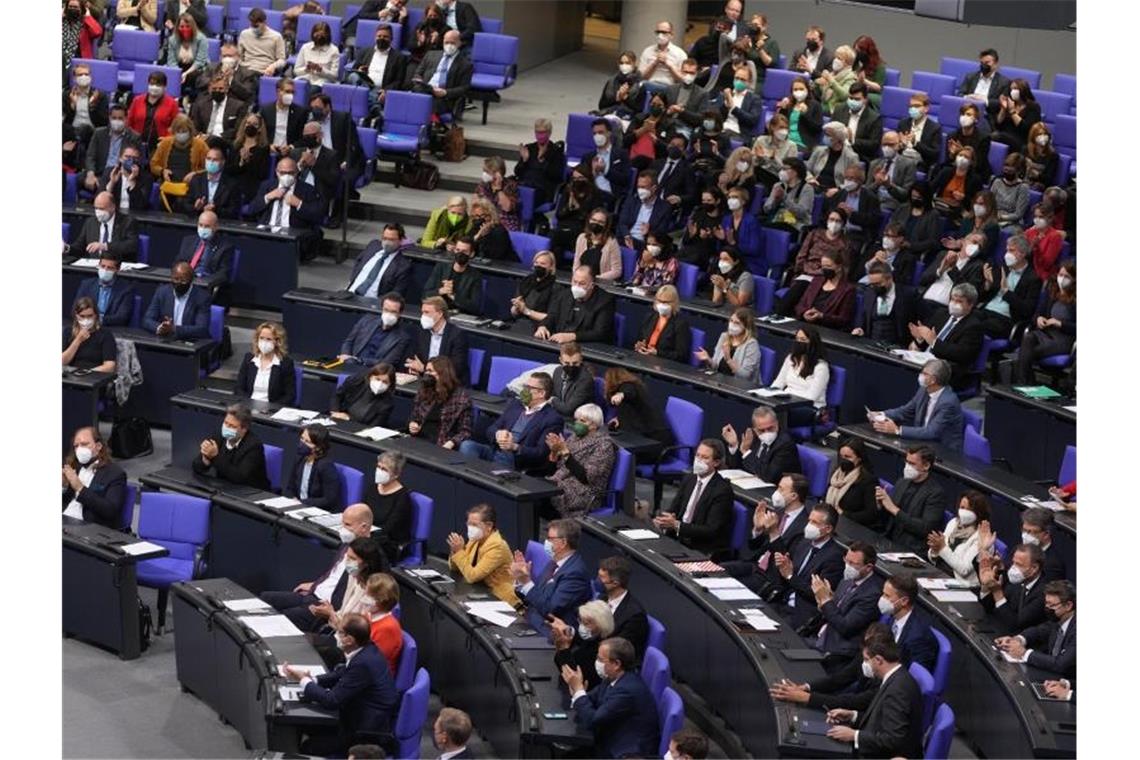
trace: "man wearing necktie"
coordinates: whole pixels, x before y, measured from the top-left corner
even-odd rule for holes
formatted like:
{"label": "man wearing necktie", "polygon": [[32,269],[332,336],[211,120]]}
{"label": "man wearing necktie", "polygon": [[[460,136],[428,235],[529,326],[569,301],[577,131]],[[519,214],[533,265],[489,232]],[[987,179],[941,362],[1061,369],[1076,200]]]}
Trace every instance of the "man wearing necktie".
{"label": "man wearing necktie", "polygon": [[110,192],[104,191],[96,195],[93,203],[95,215],[86,219],[78,234],[71,243],[65,247],[64,255],[79,257],[97,257],[108,252],[117,257],[121,261],[133,261],[137,258],[138,244],[138,236],[132,219],[125,213],[119,212],[115,198]]}
{"label": "man wearing necktie", "polygon": [[102,327],[126,326],[129,324],[133,309],[134,297],[134,289],[130,281],[119,276],[120,261],[111,254],[104,254],[100,258],[96,272],[97,276],[83,281],[76,292],[75,302],[84,297],[94,300]]}
{"label": "man wearing necktie", "polygon": [[[948,361],[952,368],[951,387],[960,392],[978,380],[974,368],[982,348],[984,340],[984,321],[974,309],[978,299],[978,292],[973,284],[962,282],[953,287],[950,293],[947,315],[943,321],[940,315],[934,320],[934,326],[927,326],[920,322],[910,325],[910,332],[913,339],[910,349],[928,351],[936,357]],[[957,267],[952,267],[948,272],[958,272]]]}
{"label": "man wearing necktie", "polygon": [[473,67],[469,56],[459,54],[461,41],[460,32],[453,29],[445,33],[443,41],[443,50],[429,51],[424,57],[412,78],[413,91],[432,94],[433,98],[433,113],[437,115],[445,113],[456,114],[457,109],[461,107],[471,82]]}
{"label": "man wearing necktie", "polygon": [[548,619],[553,615],[572,627],[577,625],[577,608],[592,597],[589,574],[585,562],[577,552],[581,528],[575,520],[561,519],[551,521],[548,525],[544,550],[549,560],[544,570],[536,579],[532,576],[533,568],[522,553],[516,549],[510,570],[517,588],[517,594],[525,606],[527,619],[534,628],[542,633],[549,632]]}
{"label": "man wearing necktie", "polygon": [[829,673],[845,667],[859,652],[863,631],[880,617],[878,604],[883,584],[874,574],[877,553],[874,547],[862,541],[852,541],[845,556],[843,580],[833,592],[829,582],[818,576],[812,578],[811,585],[823,623],[817,635],[815,646],[825,653],[824,667]]}
{"label": "man wearing necktie", "polygon": [[725,458],[723,444],[717,439],[704,439],[698,446],[694,457],[692,473],[684,478],[671,505],[652,520],[656,527],[667,535],[672,536],[689,548],[714,556],[729,551],[733,518],[733,494],[731,486],[719,473]]}
{"label": "man wearing necktie", "polygon": [[914,396],[904,405],[882,411],[869,411],[868,419],[875,431],[909,440],[937,442],[947,450],[955,452],[960,451],[962,446],[964,420],[960,400],[953,390],[947,387],[952,374],[949,363],[940,359],[933,359],[925,364],[920,372],[918,380],[919,387]]}
{"label": "man wearing necktie", "polygon": [[815,592],[812,587],[813,575],[825,581],[833,588],[838,586],[844,574],[844,551],[833,539],[839,516],[834,507],[824,503],[814,505],[804,529],[804,541],[800,542],[790,554],[774,553],[773,558],[777,571],[775,575],[778,588],[776,599],[787,606],[785,611],[791,616],[794,624],[798,627],[810,620],[817,612]]}
{"label": "man wearing necktie", "polygon": [[317,256],[322,236],[320,226],[324,213],[319,194],[309,184],[297,182],[298,170],[296,161],[289,157],[283,157],[277,162],[275,178],[263,182],[251,201],[249,212],[259,223],[275,228],[291,229],[300,239],[301,261],[307,261]]}
{"label": "man wearing necktie", "polygon": [[698,194],[691,165],[685,154],[688,146],[687,138],[679,132],[669,136],[666,156],[654,162],[651,170],[655,172],[660,195],[672,208],[675,214],[687,215],[697,201]]}
{"label": "man wearing necktie", "polygon": [[399,252],[404,235],[403,227],[396,223],[388,223],[383,229],[380,240],[372,240],[357,258],[354,264],[352,275],[347,288],[349,292],[362,297],[378,298],[382,293],[395,292],[405,296],[410,283],[410,272],[411,266]]}
{"label": "man wearing necktie", "polygon": [[994,643],[1008,655],[1031,666],[1070,679],[1075,679],[1077,650],[1075,613],[1076,609],[1076,597],[1075,586],[1067,580],[1054,580],[1044,585],[1044,605],[1047,621],[1023,630],[1019,635],[1000,637]]}

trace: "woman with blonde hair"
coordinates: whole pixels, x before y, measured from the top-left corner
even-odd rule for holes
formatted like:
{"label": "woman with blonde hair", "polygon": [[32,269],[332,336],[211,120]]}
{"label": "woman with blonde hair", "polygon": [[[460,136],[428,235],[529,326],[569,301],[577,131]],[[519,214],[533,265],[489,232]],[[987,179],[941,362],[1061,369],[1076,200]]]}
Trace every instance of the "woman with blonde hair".
{"label": "woman with blonde hair", "polygon": [[756,156],[750,148],[742,146],[732,151],[725,164],[724,170],[718,178],[718,187],[727,195],[730,190],[739,188],[747,191],[750,197],[754,194],[755,186],[757,181],[755,173]]}
{"label": "woman with blonde hair", "polygon": [[287,336],[283,326],[270,322],[262,322],[255,331],[250,352],[245,354],[240,364],[235,388],[236,392],[255,401],[263,401],[286,406],[294,404],[297,387],[294,361],[287,354]]}
{"label": "woman with blonde hair", "polygon": [[458,238],[471,234],[472,223],[468,211],[468,205],[466,199],[460,195],[454,195],[449,197],[445,206],[434,210],[430,216],[420,243],[424,247],[440,249],[446,247],[449,243],[453,244]]}
{"label": "woman with blonde hair", "polygon": [[856,57],[854,49],[847,45],[841,45],[835,51],[831,71],[824,71],[815,82],[820,94],[820,101],[826,111],[833,113],[841,106],[846,104],[850,91],[850,86],[859,80],[853,69]]}
{"label": "woman with blonde hair", "polygon": [[471,226],[475,257],[494,260],[516,262],[518,258],[514,250],[509,233],[502,221],[499,210],[489,198],[475,198],[471,203]]}
{"label": "woman with blonde hair", "polygon": [[[191,119],[187,115],[180,113],[171,122],[169,135],[160,139],[150,161],[150,169],[155,178],[165,183],[188,184],[195,173],[203,171],[208,147],[204,138],[198,135]],[[170,194],[179,195],[176,188]],[[183,189],[183,196],[188,189]]]}
{"label": "woman with blonde hair", "polygon": [[200,30],[197,22],[190,13],[182,13],[178,19],[176,29],[167,37],[162,65],[179,68],[185,97],[192,103],[194,95],[193,85],[197,72],[206,69],[209,65],[207,37]]}
{"label": "woman with blonde hair", "polygon": [[238,130],[230,150],[231,159],[226,162],[225,173],[237,179],[243,203],[250,203],[262,181],[268,176],[270,151],[268,135],[263,120],[258,112],[254,111],[246,115],[241,126]]}
{"label": "woman with blonde hair", "polygon": [[602,677],[597,673],[593,664],[596,660],[600,643],[612,635],[615,628],[613,613],[606,601],[592,600],[578,606],[578,627],[574,629],[556,617],[551,627],[555,648],[554,662],[559,670],[564,666],[568,666],[572,669],[579,668],[585,678],[585,688],[590,689],[602,682]]}

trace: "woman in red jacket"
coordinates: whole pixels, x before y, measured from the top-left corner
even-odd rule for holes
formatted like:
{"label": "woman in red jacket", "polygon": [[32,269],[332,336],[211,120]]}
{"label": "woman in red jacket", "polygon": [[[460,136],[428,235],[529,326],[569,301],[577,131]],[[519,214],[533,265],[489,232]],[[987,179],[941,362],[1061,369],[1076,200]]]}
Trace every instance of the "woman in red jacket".
{"label": "woman in red jacket", "polygon": [[103,30],[98,20],[89,13],[86,0],[64,0],[62,12],[63,58],[64,86],[67,82],[67,74],[73,58],[77,57],[87,59],[95,58],[95,41],[102,36]]}
{"label": "woman in red jacket", "polygon": [[795,317],[817,325],[841,329],[849,329],[854,316],[856,292],[854,287],[846,278],[846,262],[841,254],[833,253],[824,253],[820,259],[820,273],[812,279],[795,307]]}
{"label": "woman in red jacket", "polygon": [[149,73],[147,92],[135,96],[129,107],[127,115],[127,126],[142,137],[147,149],[147,155],[152,154],[159,139],[169,135],[172,121],[180,113],[177,101],[166,92],[167,78],[165,72],[157,70]]}
{"label": "woman in red jacket", "polygon": [[370,620],[370,636],[373,643],[384,655],[388,662],[391,673],[396,674],[403,643],[402,638],[402,628],[399,620],[392,612],[399,600],[399,588],[394,578],[386,573],[373,573],[366,583],[366,594],[374,600],[374,606],[368,613]]}
{"label": "woman in red jacket", "polygon": [[1031,259],[1035,271],[1041,282],[1047,282],[1057,274],[1057,264],[1064,241],[1064,233],[1053,226],[1053,207],[1046,201],[1041,201],[1033,207],[1033,227],[1024,234],[1031,245]]}

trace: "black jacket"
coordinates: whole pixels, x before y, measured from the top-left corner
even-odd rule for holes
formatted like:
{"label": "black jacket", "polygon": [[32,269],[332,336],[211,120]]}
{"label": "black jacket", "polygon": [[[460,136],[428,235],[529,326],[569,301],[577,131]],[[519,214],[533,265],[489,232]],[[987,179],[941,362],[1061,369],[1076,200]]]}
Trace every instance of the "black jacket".
{"label": "black jacket", "polygon": [[[656,344],[657,356],[677,362],[688,364],[691,357],[691,329],[688,321],[682,314],[678,313],[669,318],[659,336]],[[639,330],[638,337],[639,341],[647,342],[655,329],[658,319],[657,311],[651,311],[642,323]]]}
{"label": "black jacket", "polygon": [[[811,579],[813,575],[818,575],[829,582],[833,589],[838,588],[843,576],[845,551],[833,538],[816,549],[806,538],[796,544],[789,557],[792,567],[792,576],[786,580],[777,570],[768,576],[776,578],[781,590],[777,600],[785,604],[795,595],[796,601],[791,613],[792,620],[797,627],[809,621],[817,612],[815,596],[811,588]],[[777,567],[774,558],[770,563],[770,569]]]}
{"label": "black jacket", "polygon": [[[270,403],[288,406],[295,404],[296,386],[295,365],[291,357],[282,357],[280,364],[271,367],[268,391],[268,398]],[[235,392],[249,398],[252,394],[258,370],[252,361],[253,357],[252,353],[248,352],[242,358],[235,386]]]}
{"label": "black jacket", "polygon": [[858,756],[863,757],[921,757],[923,750],[923,699],[918,685],[905,666],[900,665],[879,688],[865,711],[860,709],[856,726],[859,738]]}
{"label": "black jacket", "polygon": [[[348,378],[336,391],[331,411],[340,411],[350,414],[352,420],[364,425],[388,427],[393,407],[393,393],[391,389],[379,395],[373,394],[369,385],[369,376],[367,372],[362,372]],[[354,406],[365,410],[361,416],[352,412]]]}
{"label": "black jacket", "polygon": [[537,142],[527,143],[528,159],[515,162],[514,174],[520,184],[535,188],[539,197],[535,198],[537,204],[553,198],[558,188],[562,184],[565,167],[565,154],[563,146],[559,142],[550,141],[547,146],[544,156],[539,159],[539,147]]}
{"label": "black jacket", "polygon": [[[805,149],[808,155],[819,143],[822,132],[823,120],[823,113],[821,104],[815,98],[810,98],[806,101],[807,109],[801,113],[799,120],[799,134],[805,145]],[[778,112],[790,120],[792,110],[796,104],[792,101],[787,107],[779,108]]]}
{"label": "black jacket", "polygon": [[1046,622],[1048,614],[1044,607],[1044,587],[1046,583],[1043,577],[1037,577],[1027,591],[1027,583],[1015,584],[1005,581],[1003,589],[1005,601],[1001,606],[996,606],[992,595],[987,594],[981,597],[980,601],[986,612],[991,614],[997,623],[1001,634],[1012,635],[1031,627]]}
{"label": "black jacket", "polygon": [[518,263],[519,259],[516,253],[508,231],[501,223],[491,226],[487,233],[475,240],[474,253],[476,257],[505,262]]}
{"label": "black jacket", "polygon": [[[382,90],[400,90],[404,88],[406,77],[407,58],[393,46],[389,48],[384,70],[380,81],[373,81],[373,87]],[[358,73],[367,75],[373,59],[377,51],[375,45],[359,48],[352,69]]]}
{"label": "black jacket", "polygon": [[[910,281],[910,275],[903,273],[911,271],[898,265],[904,259],[913,268],[913,259],[901,253],[895,259],[894,279],[895,297],[889,313],[886,317],[894,331],[894,338],[890,342],[902,346],[908,345],[910,341],[909,324],[918,320],[918,294],[915,288],[901,283]],[[878,296],[868,287],[863,293],[864,305],[862,327],[865,337],[874,338],[874,322],[878,318],[877,307]]]}
{"label": "black jacket", "polygon": [[[782,533],[772,540],[766,532],[749,538],[748,547],[752,553],[751,562],[756,563],[768,552],[791,554],[804,539],[803,530],[810,516],[811,507],[805,505],[798,514],[785,525]],[[769,561],[769,573],[774,573],[776,569],[775,562]]]}
{"label": "black jacket", "polygon": [[[1010,271],[1003,263],[999,271],[994,270],[994,278],[991,285],[983,286],[976,308],[985,313],[986,304],[998,298],[1008,304],[1012,324],[1027,323],[1033,316],[1038,304],[1042,284],[1030,262],[1022,271],[1017,285],[1003,294],[1000,290],[1001,275]],[[1007,338],[1010,336],[1006,335],[993,337]]]}
{"label": "black jacket", "polygon": [[463,47],[473,45],[473,39],[475,34],[483,31],[482,25],[474,6],[470,3],[460,0],[455,3],[456,22]]}
{"label": "black jacket", "polygon": [[[665,422],[661,409],[649,395],[644,385],[628,382],[620,385],[618,391],[623,394],[622,403],[616,407],[617,418],[622,430],[631,430],[654,439],[666,446],[673,444],[673,434],[671,428]],[[608,397],[604,402],[609,403]]]}
{"label": "black jacket", "polygon": [[853,581],[844,579],[834,590],[833,597],[819,608],[823,625],[818,636],[818,647],[828,655],[853,658],[860,655],[863,635],[868,626],[879,619],[880,615],[877,605],[884,585],[881,579],[872,574],[856,587]]}
{"label": "black jacket", "polygon": [[[85,170],[91,172],[97,176],[101,176],[106,168],[112,139],[109,127],[96,127],[87,145],[84,158]],[[133,147],[141,150],[140,136],[125,126],[120,147],[120,154],[123,147]],[[139,174],[149,174],[148,166],[143,165]],[[117,163],[118,156],[113,157]]]}
{"label": "black jacket", "polygon": [[[469,265],[462,272],[454,270],[453,261],[445,260],[436,263],[424,284],[423,297],[439,296],[446,302],[449,310],[457,310],[467,314],[478,315],[482,312],[483,290],[483,279],[481,270]],[[439,291],[445,281],[452,281],[453,292],[449,295],[441,295]]]}
{"label": "black jacket", "polygon": [[925,556],[927,549],[926,538],[932,531],[941,531],[944,525],[944,510],[948,503],[942,489],[930,476],[919,483],[901,478],[896,484],[891,499],[901,510],[893,516],[887,513],[885,534],[887,538],[914,553]]}
{"label": "black jacket", "polygon": [[[115,214],[108,251],[122,260],[132,262],[137,258],[139,241],[137,229],[132,218],[120,210]],[[86,249],[87,245],[100,240],[101,226],[96,217],[92,216],[86,219],[70,245],[69,254],[78,257],[87,257]]]}
{"label": "black jacket", "polygon": [[[714,555],[729,552],[734,517],[733,510],[733,491],[729,482],[714,472],[710,477],[697,503],[690,523],[682,523],[675,532],[670,531],[681,543],[692,549]],[[694,473],[685,476],[671,504],[666,511],[675,515],[681,521],[698,480]]]}
{"label": "black jacket", "polygon": [[[316,460],[311,469],[308,487],[308,498],[301,500],[307,506],[317,507],[331,511],[341,511],[343,497],[339,473],[330,457],[326,455]],[[298,456],[293,466],[290,478],[284,485],[284,496],[299,498],[305,463],[305,457]]]}
{"label": "black jacket", "polygon": [[635,597],[627,591],[626,595],[613,613],[614,623],[614,630],[610,637],[618,637],[626,639],[633,645],[635,652],[635,658],[640,661],[646,648],[649,630],[647,613]]}
{"label": "black jacket", "polygon": [[[952,370],[951,387],[956,391],[965,388],[975,376],[973,368],[984,343],[984,323],[976,308],[954,326],[945,339],[936,341],[930,351],[936,357],[950,362]],[[937,334],[950,318],[947,313],[944,317],[940,316],[931,327]]]}
{"label": "black jacket", "polygon": [[[324,208],[334,200],[340,178],[340,160],[337,154],[323,146],[319,151],[312,167],[303,167],[298,163],[298,169],[297,184],[308,184],[316,189]],[[292,155],[293,159],[299,162],[304,150],[299,147],[295,147]]]}
{"label": "black jacket", "polygon": [[[914,147],[922,159],[922,163],[929,167],[936,165],[940,161],[941,145],[941,126],[928,116],[923,125],[923,131]],[[912,119],[908,116],[899,121],[896,130],[900,135],[912,131]],[[966,193],[968,199],[972,197],[972,192]]]}
{"label": "black jacket", "polygon": [[[79,493],[78,500],[82,507],[83,520],[116,529],[125,527],[129,530],[130,526],[122,526],[121,521],[126,484],[126,472],[115,462],[108,462],[95,469],[92,482]],[[62,495],[62,508],[66,509],[69,503],[76,498],[75,491],[67,486]]]}
{"label": "black jacket", "polygon": [[[448,321],[443,331],[439,354],[450,358],[461,385],[465,386],[469,385],[468,360],[468,342],[463,330]],[[414,347],[414,355],[426,364],[430,356],[431,340],[431,331],[422,329],[415,330]]]}
{"label": "black jacket", "polygon": [[572,380],[568,381],[561,366],[555,369],[552,376],[553,386],[553,396],[550,403],[563,417],[571,418],[578,407],[584,404],[593,402],[595,393],[594,376],[584,364],[579,370],[577,376]]}
{"label": "black jacket", "polygon": [[[864,186],[856,189],[858,209],[849,214],[849,222],[860,227],[859,231],[848,232],[849,236],[853,232],[873,241],[878,233],[881,222],[881,204],[878,195]],[[824,218],[834,210],[847,201],[849,194],[841,188],[831,197],[824,200]],[[879,247],[877,241],[874,246]]]}
{"label": "black jacket", "polygon": [[[859,114],[855,134],[852,138],[852,147],[864,162],[869,162],[879,156],[883,129],[882,116],[868,101]],[[841,105],[832,115],[832,120],[847,126],[851,117],[850,110],[846,105]]]}
{"label": "black jacket", "polygon": [[[228,281],[230,274],[234,252],[233,244],[226,240],[224,233],[216,231],[209,241],[208,240],[195,270],[196,276],[209,278],[215,274],[223,274],[223,281]],[[195,233],[182,238],[175,262],[190,262],[201,241]]]}
{"label": "black jacket", "polygon": [[[687,102],[684,106],[685,110],[676,115],[677,119],[690,127],[696,127],[700,125],[704,112],[708,109],[709,93],[694,82]],[[676,83],[668,87],[665,92],[665,100],[668,107],[678,103],[683,83]]]}
{"label": "black jacket", "polygon": [[563,288],[552,300],[551,308],[546,319],[541,322],[552,334],[563,332],[575,333],[577,342],[582,343],[593,342],[614,343],[614,322],[615,300],[612,294],[595,285],[592,292],[586,300],[580,302],[573,298],[568,288]]}
{"label": "black jacket", "polygon": [[[287,145],[293,146],[300,140],[307,117],[307,109],[295,103],[288,107],[288,121],[285,138]],[[277,107],[276,101],[264,105],[260,110],[260,115],[265,127],[268,139],[272,142],[276,131]]]}
{"label": "black jacket", "polygon": [[[986,96],[986,110],[991,116],[996,114],[1000,107],[999,96],[1004,93],[1008,93],[1008,88],[1011,80],[999,72],[993,74]],[[962,85],[959,89],[957,95],[964,97],[974,93],[981,75],[980,69],[966,76]]]}
{"label": "black jacket", "polygon": [[[377,293],[379,298],[390,292],[397,292],[406,298],[411,284],[411,275],[412,265],[409,259],[397,251],[379,279]],[[352,272],[346,284],[346,289],[351,287],[363,269],[382,248],[381,240],[373,239],[357,257],[354,263]]]}
{"label": "black jacket", "polygon": [[[659,184],[659,197],[667,199],[675,195],[681,198],[680,207],[685,214],[699,201],[698,187],[695,178],[695,171],[690,161],[686,158],[681,158],[675,164],[669,173]],[[668,158],[661,158],[654,161],[650,169],[656,177],[660,178],[669,160]]]}
{"label": "black jacket", "polygon": [[760,456],[760,450],[762,445],[759,440],[754,440],[751,450],[743,458],[739,446],[735,452],[727,452],[726,467],[733,469],[745,469],[766,482],[777,484],[784,474],[803,472],[794,439],[786,431],[781,431],[770,447]]}
{"label": "black jacket", "polygon": [[209,465],[205,464],[200,453],[195,452],[191,465],[194,473],[218,478],[236,484],[266,490],[270,489],[263,444],[252,431],[248,431],[237,446],[232,450],[228,449],[225,440],[219,435],[211,436],[219,452]]}
{"label": "black jacket", "polygon": [[[220,219],[237,219],[241,206],[241,191],[239,181],[223,172],[214,193],[212,204],[215,212]],[[206,171],[195,173],[189,184],[189,191],[183,200],[183,204],[186,212],[196,218],[201,211],[194,208],[196,202],[200,197],[206,205],[210,205],[208,181]]]}
{"label": "black jacket", "polygon": [[835,506],[842,510],[843,518],[860,524],[878,530],[882,521],[883,512],[879,509],[875,497],[875,490],[879,484],[877,478],[864,468],[857,479],[846,491]]}
{"label": "black jacket", "polygon": [[1061,632],[1060,623],[1055,620],[1050,620],[1022,631],[1020,635],[1024,637],[1027,648],[1033,649],[1027,660],[1028,665],[1053,673],[1068,679],[1075,679],[1076,673],[1077,644],[1076,639],[1076,619],[1074,614],[1068,625],[1060,644],[1060,651],[1056,654],[1052,653]]}
{"label": "black jacket", "polygon": [[[248,110],[248,103],[231,94],[225,100],[225,105],[222,115],[222,130],[221,139],[228,143],[232,143],[235,137],[237,128],[243,121]],[[214,103],[209,92],[203,92],[192,105],[189,115],[197,131],[205,137],[208,133],[209,126],[214,107]]]}
{"label": "black jacket", "polygon": [[413,507],[407,487],[385,497],[380,496],[375,484],[365,484],[364,502],[373,512],[373,523],[380,531],[373,536],[381,543],[389,560],[393,562],[398,558],[400,550],[412,540],[412,531],[413,527],[412,516]]}
{"label": "black jacket", "polygon": [[[293,194],[301,201],[301,207],[290,209],[289,220],[289,228],[306,230],[319,228],[325,213],[323,204],[318,192],[306,183],[296,182],[291,189]],[[265,202],[265,196],[277,188],[279,181],[275,178],[263,182],[252,198],[249,209],[249,214],[263,224],[272,224],[274,211],[277,201]]]}

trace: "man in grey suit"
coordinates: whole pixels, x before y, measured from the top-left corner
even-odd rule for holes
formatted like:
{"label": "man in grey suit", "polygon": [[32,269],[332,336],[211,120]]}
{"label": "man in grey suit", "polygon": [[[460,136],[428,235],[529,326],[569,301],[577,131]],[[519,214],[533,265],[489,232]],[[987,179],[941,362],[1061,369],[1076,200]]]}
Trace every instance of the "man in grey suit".
{"label": "man in grey suit", "polygon": [[87,190],[95,192],[99,185],[99,178],[106,172],[117,167],[124,148],[129,146],[140,149],[140,135],[126,126],[126,106],[117,103],[109,108],[109,125],[95,129],[89,142],[85,156],[85,172],[83,184]]}
{"label": "man in grey suit", "polygon": [[905,439],[937,442],[950,451],[959,452],[962,446],[963,428],[963,419],[960,401],[952,389],[948,387],[951,375],[951,367],[948,361],[933,358],[923,366],[919,376],[919,390],[911,400],[902,406],[882,411],[868,412],[868,418],[877,432],[898,436]]}
{"label": "man in grey suit", "polygon": [[871,160],[865,186],[877,194],[882,210],[893,212],[901,205],[908,202],[910,189],[915,181],[918,162],[916,158],[901,154],[899,150],[900,139],[897,131],[890,130],[883,133],[880,142],[882,157]]}
{"label": "man in grey suit", "polygon": [[469,89],[473,72],[473,66],[469,56],[459,56],[460,32],[451,29],[444,36],[442,51],[434,50],[427,53],[413,75],[410,89],[415,92],[433,94],[433,111],[437,114],[449,113],[457,114]]}
{"label": "man in grey suit", "polygon": [[687,136],[699,125],[708,103],[708,92],[695,83],[699,67],[696,59],[688,58],[682,63],[681,70],[682,74],[681,81],[668,87],[665,93],[665,100],[667,104],[667,113],[675,118],[684,125],[681,129]]}

